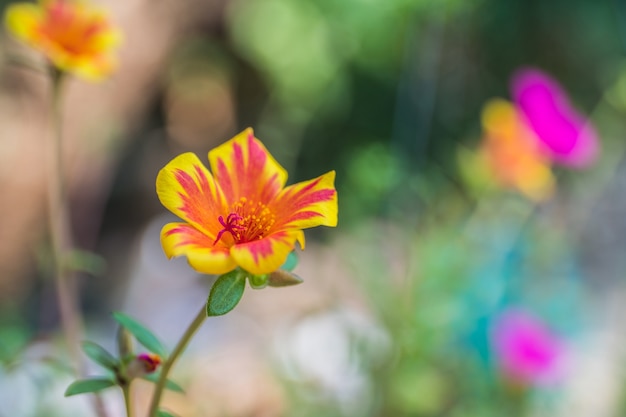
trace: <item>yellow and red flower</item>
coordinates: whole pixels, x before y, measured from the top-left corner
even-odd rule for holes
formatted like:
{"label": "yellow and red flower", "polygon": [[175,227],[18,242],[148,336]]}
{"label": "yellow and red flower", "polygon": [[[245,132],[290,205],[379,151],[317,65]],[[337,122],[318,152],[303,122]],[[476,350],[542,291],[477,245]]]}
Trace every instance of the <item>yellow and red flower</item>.
{"label": "yellow and red flower", "polygon": [[62,71],[70,72],[87,79],[96,80],[104,78],[114,70],[117,64],[114,51],[121,39],[121,34],[110,22],[108,16],[104,11],[94,8],[79,0],[40,0],[38,4],[20,3],[11,5],[6,9],[5,24],[8,30],[13,36],[45,54],[55,67]]}
{"label": "yellow and red flower", "polygon": [[159,172],[156,183],[158,197],[164,206],[185,221],[166,224],[161,231],[161,243],[167,257],[186,256],[190,265],[200,273],[222,274],[239,267],[257,276],[278,270],[298,242],[303,250],[305,245],[303,229],[322,225],[334,227],[337,223],[337,194],[334,186],[335,172],[331,171],[317,178],[285,187],[287,176],[286,170],[278,164],[249,128],[208,153],[212,175],[194,153],[184,153],[175,158]]}
{"label": "yellow and red flower", "polygon": [[461,156],[461,167],[471,182],[480,183],[515,189],[534,201],[541,201],[551,196],[554,190],[555,182],[550,166],[550,161],[541,151],[533,132],[526,126],[515,106],[506,100],[495,99],[490,101],[484,106],[482,114],[482,121],[484,133],[482,142],[477,153],[471,157]]}

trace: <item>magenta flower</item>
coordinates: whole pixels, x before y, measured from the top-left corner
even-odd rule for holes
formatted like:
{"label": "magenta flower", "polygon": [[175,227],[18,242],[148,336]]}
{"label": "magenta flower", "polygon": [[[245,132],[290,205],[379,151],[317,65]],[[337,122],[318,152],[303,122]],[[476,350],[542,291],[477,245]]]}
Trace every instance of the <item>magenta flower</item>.
{"label": "magenta flower", "polygon": [[526,385],[543,385],[555,382],[562,376],[562,368],[565,351],[565,343],[540,320],[526,311],[515,309],[511,309],[500,315],[491,329],[491,343],[497,365],[506,378],[514,382]]}
{"label": "magenta flower", "polygon": [[595,161],[598,153],[598,140],[595,130],[588,120],[577,112],[571,105],[567,96],[556,81],[538,69],[527,68],[519,71],[513,76],[511,88],[515,103],[525,117],[526,121],[538,137],[546,155],[556,163],[576,168],[582,168],[588,166]]}

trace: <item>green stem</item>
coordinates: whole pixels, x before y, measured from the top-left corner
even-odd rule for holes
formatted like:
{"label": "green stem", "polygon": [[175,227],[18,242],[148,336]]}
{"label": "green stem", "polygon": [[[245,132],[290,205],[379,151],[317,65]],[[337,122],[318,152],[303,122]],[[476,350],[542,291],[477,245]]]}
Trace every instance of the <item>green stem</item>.
{"label": "green stem", "polygon": [[[68,349],[70,358],[74,359],[74,367],[77,375],[85,376],[85,369],[80,350],[80,339],[82,331],[82,318],[77,305],[76,289],[72,271],[66,266],[66,257],[72,247],[72,241],[69,210],[66,197],[66,189],[64,177],[62,109],[63,86],[65,78],[63,72],[53,67],[52,72],[52,100],[53,148],[50,154],[51,159],[49,165],[50,170],[48,195],[49,199],[49,223],[56,288],[61,324]],[[94,408],[98,417],[108,417],[100,396],[95,395],[93,401]]]}
{"label": "green stem", "polygon": [[72,245],[69,221],[69,213],[65,193],[65,186],[63,164],[62,92],[63,82],[63,73],[55,69],[53,73],[53,100],[52,104],[54,136],[53,149],[51,155],[50,167],[51,171],[49,178],[50,183],[49,192],[50,227],[51,241],[55,272],[55,280],[60,313],[61,323],[70,355],[75,360],[74,364],[78,374],[82,374],[82,364],[80,360],[79,342],[82,324],[80,317],[77,312],[74,283],[72,282],[71,271],[65,266],[65,257]]}
{"label": "green stem", "polygon": [[158,382],[157,382],[149,410],[148,417],[155,417],[158,409],[163,391],[165,387],[169,372],[177,359],[182,354],[189,342],[206,318],[206,306],[204,305],[187,329],[179,341],[172,353],[165,362],[162,367]]}
{"label": "green stem", "polygon": [[133,411],[131,403],[130,382],[126,383],[121,386],[123,393],[127,417],[133,417]]}

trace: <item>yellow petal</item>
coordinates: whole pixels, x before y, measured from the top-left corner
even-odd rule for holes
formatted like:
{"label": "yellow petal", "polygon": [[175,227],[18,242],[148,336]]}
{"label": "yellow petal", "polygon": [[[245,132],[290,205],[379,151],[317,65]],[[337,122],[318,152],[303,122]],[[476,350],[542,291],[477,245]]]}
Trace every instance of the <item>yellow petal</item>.
{"label": "yellow petal", "polygon": [[42,19],[42,9],[35,4],[27,3],[19,3],[8,6],[5,15],[5,24],[9,33],[21,40],[31,43],[36,37],[36,29]]}
{"label": "yellow petal", "polygon": [[287,172],[271,155],[260,141],[254,137],[253,130],[250,127],[227,142],[209,152],[209,158],[211,169],[227,200],[231,204],[237,201],[242,197],[262,203],[267,203],[273,199],[285,185],[287,178]]}
{"label": "yellow petal", "polygon": [[485,104],[482,111],[481,117],[484,130],[493,137],[499,138],[503,140],[513,140],[520,135],[519,129],[521,128],[518,113],[513,104],[503,99],[492,99]]}
{"label": "yellow petal", "polygon": [[338,217],[338,208],[337,193],[334,186],[335,171],[331,171],[315,179],[295,184],[285,188],[271,205],[271,209],[277,217],[276,230],[284,227],[302,229],[323,225],[333,227],[337,225]]}
{"label": "yellow petal", "polygon": [[233,270],[236,266],[235,260],[231,256],[228,248],[221,246],[214,245],[214,239],[204,234],[192,226],[186,223],[169,223],[162,228],[161,235],[161,243],[165,253],[168,258],[182,256],[186,256],[191,267],[198,272],[208,274],[222,274]]}
{"label": "yellow petal", "polygon": [[254,274],[263,274],[275,271],[283,265],[288,255],[294,248],[297,239],[302,245],[303,241],[302,231],[298,230],[279,232],[258,240],[232,246],[230,253],[240,267]]}
{"label": "yellow petal", "polygon": [[533,159],[529,159],[519,166],[516,172],[515,185],[519,190],[529,198],[535,201],[544,201],[553,195],[555,186],[555,179],[549,166],[539,161]]}
{"label": "yellow petal", "polygon": [[176,157],[159,172],[156,182],[156,189],[159,199],[164,206],[182,219],[187,221],[210,238],[215,239],[217,235],[223,228],[219,221],[219,216],[227,212],[223,197],[213,178],[194,153],[185,153]]}
{"label": "yellow petal", "polygon": [[296,236],[296,240],[299,244],[301,249],[304,250],[305,248],[305,236],[303,231],[302,230],[298,230]]}
{"label": "yellow petal", "polygon": [[111,28],[101,32],[91,40],[91,48],[96,51],[104,52],[110,50],[115,47],[121,44],[123,38],[122,33],[118,30]]}
{"label": "yellow petal", "polygon": [[79,59],[64,66],[59,65],[62,69],[73,72],[86,79],[93,81],[99,81],[110,75],[117,67],[117,62],[111,57],[102,57],[98,59],[92,57]]}

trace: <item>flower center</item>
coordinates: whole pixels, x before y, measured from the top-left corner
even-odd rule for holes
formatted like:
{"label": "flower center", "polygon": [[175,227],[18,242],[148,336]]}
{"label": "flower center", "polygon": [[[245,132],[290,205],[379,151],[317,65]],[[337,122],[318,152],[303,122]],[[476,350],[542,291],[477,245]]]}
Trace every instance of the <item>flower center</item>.
{"label": "flower center", "polygon": [[230,214],[226,217],[226,221],[221,215],[218,219],[223,228],[217,235],[214,245],[222,238],[223,234],[227,232],[231,234],[236,243],[244,243],[256,240],[261,239],[269,234],[275,222],[275,216],[264,203],[249,200],[245,197],[241,197],[239,201],[232,205]]}

